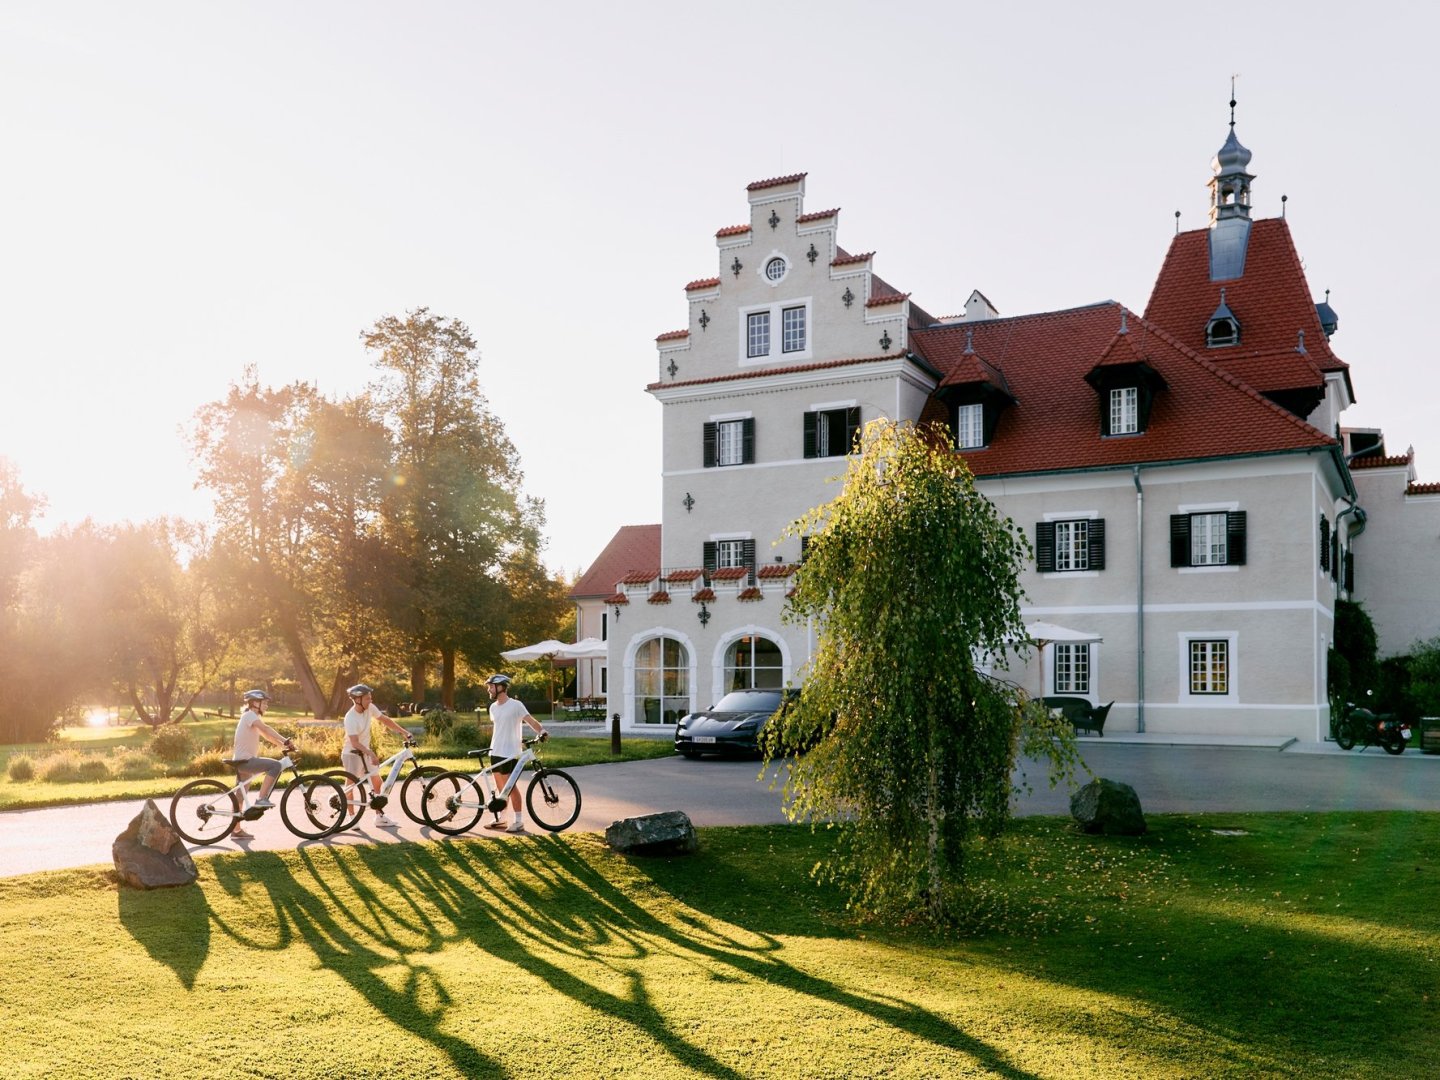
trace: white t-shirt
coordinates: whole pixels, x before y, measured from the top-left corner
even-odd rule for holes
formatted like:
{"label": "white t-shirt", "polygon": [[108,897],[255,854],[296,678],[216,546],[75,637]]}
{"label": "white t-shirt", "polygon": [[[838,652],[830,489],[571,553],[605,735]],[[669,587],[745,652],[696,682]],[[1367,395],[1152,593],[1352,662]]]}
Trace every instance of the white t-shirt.
{"label": "white t-shirt", "polygon": [[492,726],[491,754],[503,757],[517,757],[522,751],[523,718],[529,715],[524,703],[512,697],[502,702],[496,699],[488,708]]}
{"label": "white t-shirt", "polygon": [[[374,719],[378,719],[382,714],[372,701],[367,711],[363,712],[353,706],[346,714],[343,721],[344,731],[347,736],[353,735],[358,737],[358,741],[364,748],[371,748],[371,724]],[[349,745],[347,740],[346,749]]]}
{"label": "white t-shirt", "polygon": [[256,725],[264,722],[262,714],[251,708],[246,708],[239,718],[235,731],[232,753],[232,760],[244,760],[258,756],[260,737]]}

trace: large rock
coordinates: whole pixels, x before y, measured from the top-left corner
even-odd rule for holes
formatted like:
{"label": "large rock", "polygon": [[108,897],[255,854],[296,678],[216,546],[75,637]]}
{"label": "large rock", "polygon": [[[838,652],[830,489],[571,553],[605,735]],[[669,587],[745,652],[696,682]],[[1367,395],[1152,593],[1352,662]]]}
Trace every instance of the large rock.
{"label": "large rock", "polygon": [[148,889],[190,884],[197,880],[197,869],[183,842],[153,800],[147,800],[143,809],[113,842],[112,853],[117,873],[123,882],[137,888]]}
{"label": "large rock", "polygon": [[1070,806],[1072,817],[1081,825],[1085,832],[1109,835],[1142,835],[1148,830],[1138,797],[1132,786],[1099,777],[1084,786],[1072,796]]}
{"label": "large rock", "polygon": [[672,855],[693,853],[698,850],[698,841],[694,827],[687,815],[680,811],[670,811],[620,820],[612,823],[606,830],[606,842],[613,849],[621,853],[639,855]]}

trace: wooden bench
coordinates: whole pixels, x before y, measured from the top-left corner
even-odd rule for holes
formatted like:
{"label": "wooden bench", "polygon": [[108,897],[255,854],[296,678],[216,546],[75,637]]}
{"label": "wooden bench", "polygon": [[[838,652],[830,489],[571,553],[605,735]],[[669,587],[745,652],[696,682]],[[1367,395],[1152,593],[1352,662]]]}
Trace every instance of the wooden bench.
{"label": "wooden bench", "polygon": [[1047,707],[1061,712],[1077,731],[1093,732],[1102,738],[1105,720],[1114,702],[1099,706],[1093,706],[1087,699],[1071,696],[1050,696],[1040,699]]}

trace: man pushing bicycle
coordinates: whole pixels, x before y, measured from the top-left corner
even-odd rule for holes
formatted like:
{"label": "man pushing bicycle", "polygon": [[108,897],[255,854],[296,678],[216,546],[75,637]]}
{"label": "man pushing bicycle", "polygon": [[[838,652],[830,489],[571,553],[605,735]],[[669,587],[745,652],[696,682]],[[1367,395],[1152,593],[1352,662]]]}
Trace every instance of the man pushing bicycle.
{"label": "man pushing bicycle", "polygon": [[[522,702],[509,696],[511,681],[509,675],[493,674],[485,683],[490,699],[489,714],[492,726],[492,735],[489,753],[492,766],[519,757],[523,750],[522,739],[524,725],[531,727],[541,740],[548,739],[548,732],[528,711]],[[483,827],[494,830],[505,830],[512,833],[524,831],[524,815],[518,783],[510,794],[512,821],[508,828],[498,816]],[[509,773],[496,770],[497,787],[502,791],[508,781]]]}
{"label": "man pushing bicycle", "polygon": [[347,691],[353,702],[352,708],[346,713],[343,723],[345,734],[341,755],[342,767],[354,777],[362,778],[369,772],[373,793],[370,804],[377,811],[373,822],[377,827],[388,828],[398,827],[400,823],[383,813],[385,799],[381,794],[381,778],[376,768],[379,763],[379,756],[371,747],[371,723],[376,719],[404,740],[411,740],[411,733],[386,715],[373,704],[373,689],[362,683],[353,686]]}

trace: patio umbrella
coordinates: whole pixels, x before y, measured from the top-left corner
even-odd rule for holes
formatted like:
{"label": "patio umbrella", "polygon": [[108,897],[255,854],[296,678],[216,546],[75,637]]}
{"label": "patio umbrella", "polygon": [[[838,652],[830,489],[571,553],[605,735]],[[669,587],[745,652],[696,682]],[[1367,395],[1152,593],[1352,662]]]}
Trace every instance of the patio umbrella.
{"label": "patio umbrella", "polygon": [[1034,643],[1039,649],[1040,696],[1044,698],[1046,686],[1044,676],[1044,647],[1054,643],[1079,644],[1103,643],[1103,638],[1099,635],[1085,631],[1076,630],[1044,621],[1037,621],[1026,624],[1025,628],[1030,642]]}
{"label": "patio umbrella", "polygon": [[[608,642],[594,637],[588,637],[570,645],[566,645],[556,656],[577,661],[604,658],[608,656]],[[593,664],[590,672],[591,676],[590,693],[592,697],[599,697],[595,694]],[[577,678],[577,697],[579,693],[578,678]]]}
{"label": "patio umbrella", "polygon": [[534,644],[503,651],[499,654],[505,659],[519,662],[545,660],[549,662],[549,679],[548,683],[550,694],[551,715],[554,715],[554,697],[553,690],[554,658],[567,648],[567,644],[550,638]]}

